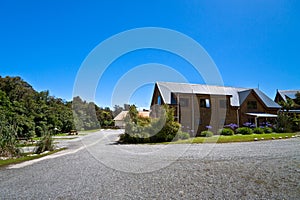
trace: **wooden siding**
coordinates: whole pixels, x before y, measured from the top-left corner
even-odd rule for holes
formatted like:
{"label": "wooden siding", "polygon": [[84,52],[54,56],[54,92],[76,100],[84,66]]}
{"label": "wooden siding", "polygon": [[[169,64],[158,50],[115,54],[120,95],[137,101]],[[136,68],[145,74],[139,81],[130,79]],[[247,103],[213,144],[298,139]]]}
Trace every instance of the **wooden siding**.
{"label": "wooden siding", "polygon": [[[182,125],[182,130],[190,133],[192,136],[197,135],[203,130],[207,130],[207,126],[212,126],[212,131],[216,133],[220,129],[225,125],[232,123],[242,126],[246,122],[250,122],[254,121],[254,117],[248,115],[245,113],[264,113],[277,114],[278,108],[268,108],[261,100],[253,90],[245,100],[240,107],[232,106],[230,104],[231,95],[219,95],[197,94],[191,94],[173,93],[174,97],[176,100],[175,104],[168,104],[175,109],[174,116],[177,121]],[[157,99],[160,94],[158,89],[159,88],[155,87],[152,100],[151,105],[152,106],[157,104]],[[209,99],[210,104],[210,108],[202,107],[200,105],[200,99]],[[257,109],[248,109],[248,101],[253,101],[257,102]],[[162,104],[164,104],[163,99],[161,99]],[[260,119],[261,122],[266,119]],[[226,102],[224,108],[224,101]],[[268,119],[269,122],[273,120]]]}

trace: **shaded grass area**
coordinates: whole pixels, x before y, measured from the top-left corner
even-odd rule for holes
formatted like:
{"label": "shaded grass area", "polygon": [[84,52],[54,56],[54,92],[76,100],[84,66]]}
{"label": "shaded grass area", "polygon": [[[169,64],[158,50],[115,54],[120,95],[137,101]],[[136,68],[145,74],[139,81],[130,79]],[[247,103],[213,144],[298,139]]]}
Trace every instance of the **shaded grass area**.
{"label": "shaded grass area", "polygon": [[165,144],[183,144],[202,143],[222,143],[241,142],[246,142],[255,141],[255,138],[260,141],[263,140],[267,140],[280,139],[281,136],[281,139],[291,138],[293,136],[298,135],[295,133],[271,133],[269,134],[261,134],[241,135],[223,136],[203,137],[198,137],[192,138],[185,140],[179,140],[174,142],[164,143]]}
{"label": "shaded grass area", "polygon": [[62,149],[55,150],[44,154],[40,154],[29,156],[30,154],[26,153],[28,154],[22,154],[22,156],[18,158],[14,158],[5,160],[0,160],[0,167],[9,166],[7,165],[15,164],[27,161],[36,159],[53,154],[66,149],[67,148],[60,148]]}
{"label": "shaded grass area", "polygon": [[16,147],[29,147],[36,146],[36,144],[34,143],[24,143],[22,144],[17,144]]}
{"label": "shaded grass area", "polygon": [[54,135],[53,140],[70,140],[78,138],[79,137],[69,137],[59,138],[55,138],[55,137]]}
{"label": "shaded grass area", "polygon": [[[81,136],[88,135],[88,133],[91,133],[96,132],[102,130],[100,129],[94,129],[90,130],[78,131],[78,135],[70,135],[67,133],[60,133],[52,135],[53,137],[60,136],[64,136],[68,137],[72,136],[75,138],[70,137],[72,138],[70,139],[72,139],[76,138],[74,136]],[[33,137],[32,140],[37,141],[41,139],[41,137]],[[57,139],[56,137],[55,139]]]}

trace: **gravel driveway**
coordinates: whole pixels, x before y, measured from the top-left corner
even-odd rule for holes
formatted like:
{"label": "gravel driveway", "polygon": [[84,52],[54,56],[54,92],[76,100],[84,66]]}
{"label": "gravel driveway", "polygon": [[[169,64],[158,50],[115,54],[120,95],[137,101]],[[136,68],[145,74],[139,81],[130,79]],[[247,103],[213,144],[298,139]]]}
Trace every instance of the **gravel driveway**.
{"label": "gravel driveway", "polygon": [[0,168],[0,199],[300,199],[300,138],[282,140],[242,143],[220,144],[199,144],[189,145],[185,144],[171,145],[116,145],[112,143],[120,132],[107,130],[91,134],[82,139],[62,144],[69,146],[69,150],[54,155],[40,161],[23,165],[16,165],[9,168]]}

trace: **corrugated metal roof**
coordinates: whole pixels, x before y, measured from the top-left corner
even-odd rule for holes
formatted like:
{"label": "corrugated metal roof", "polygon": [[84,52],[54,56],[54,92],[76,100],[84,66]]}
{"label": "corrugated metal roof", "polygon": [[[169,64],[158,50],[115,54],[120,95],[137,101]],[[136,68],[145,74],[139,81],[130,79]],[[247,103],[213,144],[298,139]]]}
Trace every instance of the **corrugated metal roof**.
{"label": "corrugated metal roof", "polygon": [[286,97],[293,99],[297,98],[296,97],[296,93],[299,92],[300,92],[300,90],[278,90],[278,92],[284,100],[285,101],[286,101]]}
{"label": "corrugated metal roof", "polygon": [[[231,106],[240,106],[250,93],[252,89],[246,88],[230,87],[220,86],[216,86],[200,84],[181,83],[165,82],[157,82],[156,84],[162,96],[163,101],[167,104],[171,104],[171,93],[175,93],[196,94],[221,95],[229,95],[231,96],[230,101]],[[254,89],[258,96],[260,97],[267,107],[277,108],[281,108],[278,104],[273,101],[258,89]]]}
{"label": "corrugated metal roof", "polygon": [[174,92],[172,93],[199,94],[220,95],[231,95],[231,105],[234,106],[239,106],[239,101],[238,92],[241,91],[245,90],[245,88],[239,88],[229,87],[217,86],[198,84],[181,83],[165,82],[158,82],[156,83],[159,89],[162,96],[163,101],[168,104],[172,103],[171,102],[171,93]]}
{"label": "corrugated metal roof", "polygon": [[247,115],[254,116],[260,118],[258,117],[269,118],[275,118],[278,116],[274,114],[264,113],[246,113]]}
{"label": "corrugated metal roof", "polygon": [[255,92],[264,103],[267,107],[272,108],[281,108],[281,106],[275,102],[266,95],[261,91],[257,89],[253,89]]}
{"label": "corrugated metal roof", "polygon": [[239,105],[241,105],[245,100],[251,92],[253,90],[249,89],[247,90],[246,90],[238,92],[239,98]]}

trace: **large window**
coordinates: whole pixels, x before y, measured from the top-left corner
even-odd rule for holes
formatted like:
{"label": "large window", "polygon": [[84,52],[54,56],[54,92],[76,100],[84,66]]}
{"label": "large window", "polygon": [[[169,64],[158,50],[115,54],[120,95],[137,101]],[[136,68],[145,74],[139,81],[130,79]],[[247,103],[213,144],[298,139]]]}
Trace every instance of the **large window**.
{"label": "large window", "polygon": [[257,102],[255,101],[248,101],[247,103],[247,107],[250,111],[251,110],[257,109]]}
{"label": "large window", "polygon": [[209,99],[200,99],[200,107],[203,108],[210,108],[210,103]]}

